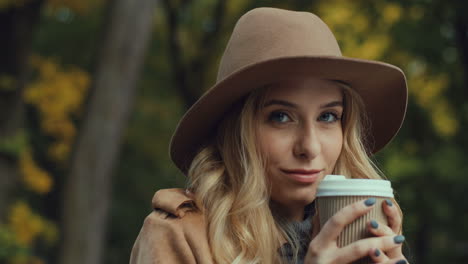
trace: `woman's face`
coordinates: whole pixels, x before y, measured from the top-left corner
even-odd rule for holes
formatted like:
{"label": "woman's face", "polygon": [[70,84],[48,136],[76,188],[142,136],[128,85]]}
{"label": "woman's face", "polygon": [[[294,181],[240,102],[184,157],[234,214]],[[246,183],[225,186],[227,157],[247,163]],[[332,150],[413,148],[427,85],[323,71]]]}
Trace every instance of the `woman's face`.
{"label": "woman's face", "polygon": [[286,217],[301,220],[303,213],[304,206],[312,202],[315,198],[317,186],[326,174],[331,174],[342,149],[343,137],[341,119],[343,112],[343,97],[342,90],[335,82],[307,77],[298,77],[275,84],[267,91],[265,103],[260,112],[257,134],[262,154],[267,160],[266,172],[272,186],[271,195],[273,202],[283,209]]}

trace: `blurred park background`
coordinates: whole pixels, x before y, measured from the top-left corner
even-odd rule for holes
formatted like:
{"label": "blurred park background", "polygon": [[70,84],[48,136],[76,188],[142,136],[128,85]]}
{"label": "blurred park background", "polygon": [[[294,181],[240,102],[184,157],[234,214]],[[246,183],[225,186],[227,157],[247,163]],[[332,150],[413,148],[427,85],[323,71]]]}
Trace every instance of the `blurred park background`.
{"label": "blurred park background", "polygon": [[374,158],[392,181],[404,214],[404,233],[407,238],[406,251],[412,263],[468,263],[468,161],[468,138],[465,134],[468,122],[468,1],[460,0],[256,0],[0,0],[0,263],[69,264],[128,263],[131,248],[145,217],[151,210],[151,197],[158,188],[184,187],[185,178],[172,164],[168,156],[168,143],[179,118],[201,93],[214,83],[218,62],[236,20],[247,11],[260,5],[315,12],[333,29],[345,56],[385,61],[401,67],[407,75],[410,96],[406,121],[398,137]]}

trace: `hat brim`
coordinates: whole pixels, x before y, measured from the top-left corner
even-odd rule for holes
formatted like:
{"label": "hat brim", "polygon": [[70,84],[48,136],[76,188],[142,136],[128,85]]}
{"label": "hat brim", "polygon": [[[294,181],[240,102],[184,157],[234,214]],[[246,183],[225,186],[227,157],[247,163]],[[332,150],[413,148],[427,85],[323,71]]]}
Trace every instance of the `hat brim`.
{"label": "hat brim", "polygon": [[347,83],[362,97],[367,115],[370,122],[368,142],[372,142],[368,147],[373,154],[380,150],[394,137],[401,127],[407,109],[407,90],[405,74],[397,67],[386,63],[374,61],[342,57],[326,56],[302,56],[300,57],[292,57],[278,58],[264,61],[246,66],[234,72],[207,91],[183,116],[176,129],[170,143],[170,155],[173,161],[182,172],[186,173],[192,160],[208,137],[212,136],[218,123],[233,104],[253,90],[268,84],[276,82],[294,75],[306,75],[324,79],[337,80]]}

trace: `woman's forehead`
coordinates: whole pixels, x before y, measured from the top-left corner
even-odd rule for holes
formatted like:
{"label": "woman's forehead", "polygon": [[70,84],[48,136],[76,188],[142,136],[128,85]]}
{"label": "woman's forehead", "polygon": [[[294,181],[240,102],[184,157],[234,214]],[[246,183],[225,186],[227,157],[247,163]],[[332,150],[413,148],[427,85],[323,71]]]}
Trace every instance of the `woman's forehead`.
{"label": "woman's forehead", "polygon": [[303,77],[299,78],[293,78],[289,79],[269,85],[265,95],[265,102],[266,102],[272,99],[280,99],[298,101],[306,101],[310,102],[317,101],[338,100],[342,101],[343,97],[343,89],[339,84],[334,81],[309,77]]}

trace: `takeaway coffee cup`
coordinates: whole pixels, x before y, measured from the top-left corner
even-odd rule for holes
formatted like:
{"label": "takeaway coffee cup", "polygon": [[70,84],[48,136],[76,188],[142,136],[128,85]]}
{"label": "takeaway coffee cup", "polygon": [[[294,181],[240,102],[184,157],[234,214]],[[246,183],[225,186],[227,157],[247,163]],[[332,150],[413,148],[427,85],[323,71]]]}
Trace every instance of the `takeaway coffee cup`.
{"label": "takeaway coffee cup", "polygon": [[[354,221],[345,228],[340,235],[337,242],[339,247],[345,246],[357,240],[371,236],[367,230],[366,225],[370,220],[374,219],[383,224],[387,224],[387,219],[381,205],[384,200],[394,197],[392,188],[390,182],[385,180],[365,179],[348,179],[344,176],[340,175],[327,175],[318,187],[316,204],[319,217],[320,227],[321,229],[330,217],[342,208],[357,201],[372,197],[376,198],[376,203],[370,212]],[[365,260],[357,263],[367,263]]]}

